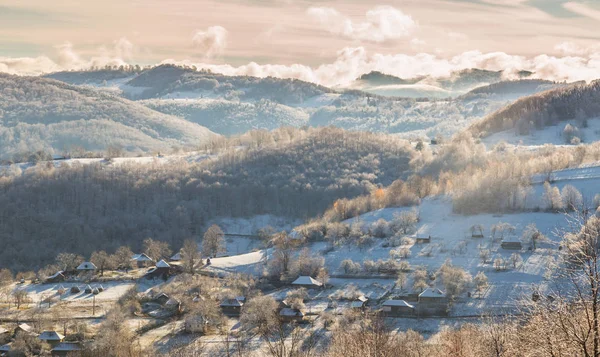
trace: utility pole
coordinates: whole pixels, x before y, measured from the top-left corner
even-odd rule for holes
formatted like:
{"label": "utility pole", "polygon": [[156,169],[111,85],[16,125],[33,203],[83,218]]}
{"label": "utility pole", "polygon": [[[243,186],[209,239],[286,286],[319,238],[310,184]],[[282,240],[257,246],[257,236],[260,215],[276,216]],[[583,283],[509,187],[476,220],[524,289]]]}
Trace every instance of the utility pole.
{"label": "utility pole", "polygon": [[93,308],[92,315],[95,316],[95,295],[93,295]]}

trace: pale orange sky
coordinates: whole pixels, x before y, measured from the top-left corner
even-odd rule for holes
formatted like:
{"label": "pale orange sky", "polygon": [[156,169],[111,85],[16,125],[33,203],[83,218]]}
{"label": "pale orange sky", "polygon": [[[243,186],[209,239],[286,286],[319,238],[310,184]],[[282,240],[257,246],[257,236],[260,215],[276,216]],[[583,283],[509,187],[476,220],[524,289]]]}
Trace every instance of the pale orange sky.
{"label": "pale orange sky", "polygon": [[[322,64],[330,64],[339,59],[341,49],[362,48],[371,56],[415,55],[422,52],[446,61],[474,50],[484,54],[498,52],[530,58],[545,54],[555,56],[575,55],[594,60],[600,38],[600,1],[562,0],[413,0],[389,1],[353,0],[349,1],[325,0],[304,1],[286,0],[110,0],[99,1],[60,0],[0,0],[0,67],[12,59],[8,71],[15,68],[14,58],[59,63],[56,68],[77,62],[66,59],[57,47],[68,42],[78,59],[119,57],[129,62],[149,64],[166,60],[240,66],[250,63],[287,65],[298,64],[314,68]],[[578,53],[565,53],[565,49],[571,49]],[[582,53],[593,48],[595,53]]]}

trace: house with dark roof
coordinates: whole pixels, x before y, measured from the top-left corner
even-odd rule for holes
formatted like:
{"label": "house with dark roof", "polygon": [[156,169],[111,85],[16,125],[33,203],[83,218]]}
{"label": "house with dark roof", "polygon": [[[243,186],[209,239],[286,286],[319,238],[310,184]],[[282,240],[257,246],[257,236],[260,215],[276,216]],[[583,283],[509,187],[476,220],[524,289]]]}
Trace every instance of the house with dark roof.
{"label": "house with dark roof", "polygon": [[45,342],[49,344],[53,347],[62,342],[65,336],[55,331],[47,330],[48,331],[43,331],[38,337],[38,339]]}
{"label": "house with dark roof", "polygon": [[171,274],[171,265],[169,264],[164,260],[160,260],[160,261],[156,263],[155,267],[149,269],[145,275],[146,278],[150,279],[161,278],[164,280],[168,279],[168,278]]}
{"label": "house with dark roof", "polygon": [[303,320],[305,315],[304,314],[301,310],[296,308],[287,307],[280,310],[279,315],[281,321],[286,322],[298,322]]}
{"label": "house with dark roof", "polygon": [[241,309],[244,304],[244,302],[237,298],[228,298],[230,299],[226,299],[221,302],[220,307],[223,313],[224,314],[228,316],[239,316],[241,312]]}
{"label": "house with dark roof", "polygon": [[418,306],[417,313],[420,315],[446,315],[448,312],[449,300],[445,292],[441,291],[440,289],[429,287],[419,294],[418,299]]}
{"label": "house with dark roof", "polygon": [[51,356],[55,357],[74,357],[80,355],[82,348],[81,344],[77,342],[60,342],[54,346],[51,350]]}

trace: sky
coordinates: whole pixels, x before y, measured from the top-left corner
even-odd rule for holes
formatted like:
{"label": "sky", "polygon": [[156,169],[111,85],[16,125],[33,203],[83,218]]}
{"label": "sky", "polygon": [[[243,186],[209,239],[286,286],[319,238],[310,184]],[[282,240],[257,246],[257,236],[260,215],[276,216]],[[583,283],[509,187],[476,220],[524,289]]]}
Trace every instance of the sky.
{"label": "sky", "polygon": [[0,0],[0,71],[28,75],[111,64],[132,63],[147,65],[166,62],[193,64],[228,74],[243,74],[297,78],[331,86],[347,84],[362,73],[375,70],[404,77],[427,75],[443,76],[459,69],[476,67],[513,73],[523,69],[535,71],[537,76],[557,80],[591,80],[600,77],[600,0],[411,0],[389,1],[357,0],[107,0]]}

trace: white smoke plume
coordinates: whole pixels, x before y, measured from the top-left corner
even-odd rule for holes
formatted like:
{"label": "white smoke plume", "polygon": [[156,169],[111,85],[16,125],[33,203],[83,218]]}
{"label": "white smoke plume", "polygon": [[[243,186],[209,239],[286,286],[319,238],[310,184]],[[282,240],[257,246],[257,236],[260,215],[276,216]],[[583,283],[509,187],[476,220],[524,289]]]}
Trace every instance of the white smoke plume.
{"label": "white smoke plume", "polygon": [[227,40],[228,32],[223,26],[212,26],[205,30],[197,30],[192,39],[194,46],[200,50],[204,58],[210,58],[222,54],[227,45]]}

